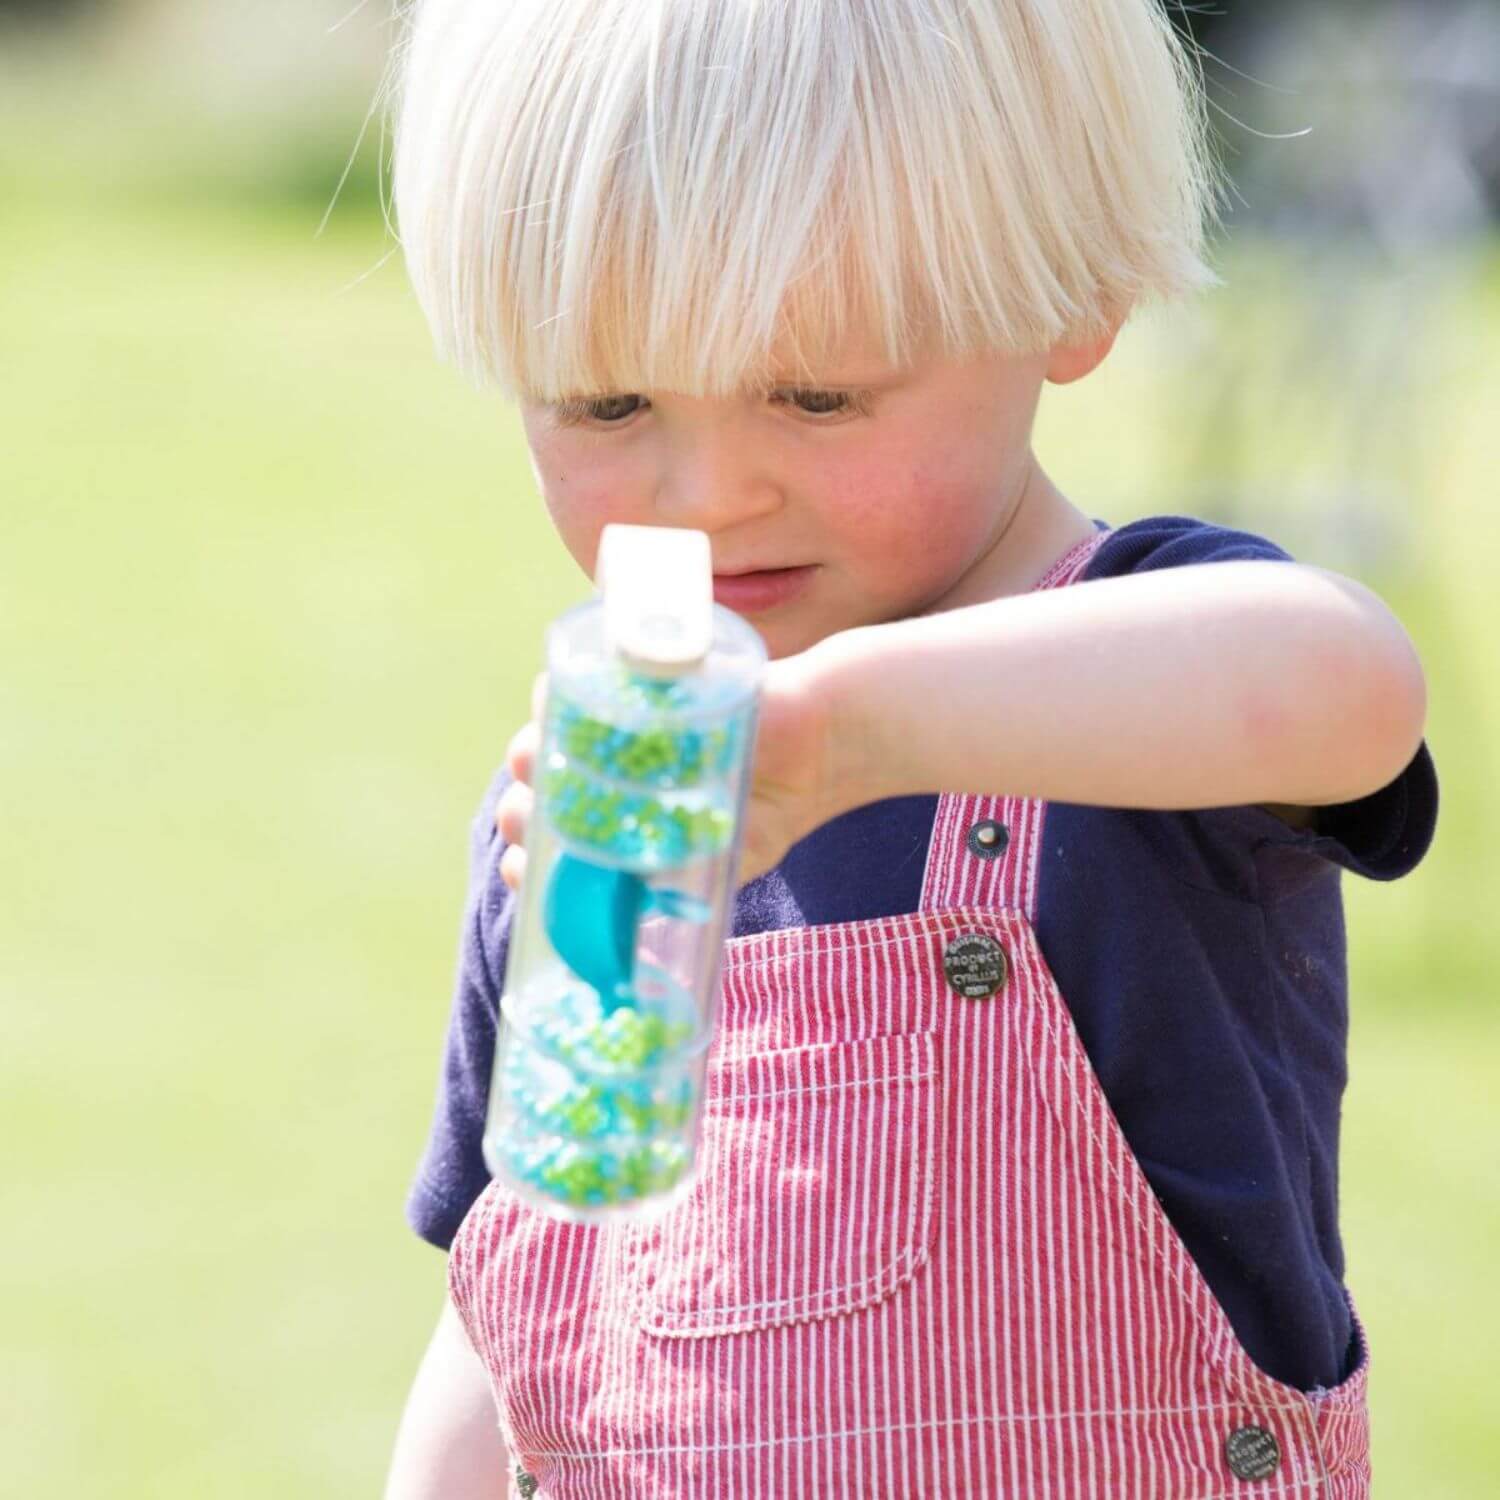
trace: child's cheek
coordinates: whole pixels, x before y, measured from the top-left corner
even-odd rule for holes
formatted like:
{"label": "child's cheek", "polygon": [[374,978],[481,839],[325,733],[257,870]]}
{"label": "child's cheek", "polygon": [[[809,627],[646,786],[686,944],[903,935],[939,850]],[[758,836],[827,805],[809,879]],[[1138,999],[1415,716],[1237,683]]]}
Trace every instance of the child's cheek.
{"label": "child's cheek", "polygon": [[955,566],[962,566],[977,531],[983,531],[984,511],[980,479],[963,463],[945,462],[931,456],[916,461],[886,452],[842,469],[824,488],[825,523],[836,535],[842,551],[875,583],[884,583],[895,589],[943,584]]}
{"label": "child's cheek", "polygon": [[638,520],[631,508],[629,476],[617,473],[614,467],[600,463],[597,456],[568,451],[571,445],[564,441],[534,443],[532,449],[532,470],[553,525],[573,558],[592,578],[600,533],[610,521],[632,522]]}
{"label": "child's cheek", "polygon": [[555,525],[565,538],[601,528],[611,517],[608,512],[612,495],[617,510],[619,504],[617,488],[600,481],[596,472],[585,469],[573,474],[563,467],[540,475],[545,503]]}

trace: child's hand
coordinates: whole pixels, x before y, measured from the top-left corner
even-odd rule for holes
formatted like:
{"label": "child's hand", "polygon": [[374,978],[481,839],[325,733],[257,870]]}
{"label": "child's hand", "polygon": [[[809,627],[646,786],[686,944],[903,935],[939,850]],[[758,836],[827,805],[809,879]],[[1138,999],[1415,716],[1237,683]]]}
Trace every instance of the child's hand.
{"label": "child's hand", "polygon": [[547,673],[540,673],[534,681],[532,695],[532,718],[514,735],[507,748],[506,764],[515,779],[498,800],[495,817],[496,828],[507,845],[499,866],[500,874],[512,891],[520,886],[526,863],[525,836],[534,801],[532,783],[546,694]]}
{"label": "child's hand", "polygon": [[842,773],[838,753],[840,746],[827,680],[820,670],[824,658],[811,651],[768,662],[763,680],[750,788],[746,803],[736,888],[780,864],[791,846],[838,813],[859,803],[848,799],[853,789]]}
{"label": "child's hand", "polygon": [[[850,789],[836,768],[837,743],[828,694],[812,652],[768,662],[763,682],[754,752],[753,775],[746,807],[736,888],[779,864],[792,845],[840,811],[857,804],[848,800]],[[525,835],[534,802],[533,779],[546,691],[546,673],[535,678],[532,699],[533,718],[518,731],[507,748],[506,762],[515,779],[496,804],[496,827],[507,845],[499,871],[509,888],[518,889],[526,868]]]}

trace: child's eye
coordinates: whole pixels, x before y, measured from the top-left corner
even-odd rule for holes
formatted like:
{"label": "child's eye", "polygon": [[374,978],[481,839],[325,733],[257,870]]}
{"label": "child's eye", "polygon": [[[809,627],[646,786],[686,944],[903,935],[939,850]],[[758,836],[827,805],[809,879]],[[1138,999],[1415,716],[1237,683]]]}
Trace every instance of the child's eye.
{"label": "child's eye", "polygon": [[772,393],[771,400],[792,406],[805,414],[817,417],[848,415],[867,415],[869,411],[869,392],[808,388],[785,388]]}
{"label": "child's eye", "polygon": [[567,426],[590,421],[606,425],[623,422],[646,404],[638,394],[612,394],[598,397],[568,399],[557,403],[555,410],[558,421]]}

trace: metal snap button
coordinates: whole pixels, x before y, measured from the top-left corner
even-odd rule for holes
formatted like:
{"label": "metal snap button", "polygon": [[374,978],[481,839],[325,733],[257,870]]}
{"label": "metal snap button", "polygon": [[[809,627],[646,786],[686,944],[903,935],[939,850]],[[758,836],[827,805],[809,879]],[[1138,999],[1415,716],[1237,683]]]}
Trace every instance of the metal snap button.
{"label": "metal snap button", "polygon": [[537,1477],[518,1467],[515,1475],[517,1487],[524,1500],[530,1500],[535,1495],[538,1485]]}
{"label": "metal snap button", "polygon": [[996,938],[982,931],[959,934],[944,945],[943,962],[947,982],[956,993],[965,998],[980,999],[994,995],[1006,984],[1008,976],[1008,962],[1003,948]]}
{"label": "metal snap button", "polygon": [[1261,1426],[1247,1425],[1232,1431],[1225,1440],[1224,1451],[1227,1464],[1237,1477],[1247,1480],[1263,1479],[1272,1475],[1278,1467],[1280,1456],[1277,1440],[1271,1432]]}
{"label": "metal snap button", "polygon": [[1009,832],[1004,824],[994,820],[985,819],[977,822],[970,828],[966,840],[969,851],[982,859],[993,859],[1004,853],[1009,843]]}

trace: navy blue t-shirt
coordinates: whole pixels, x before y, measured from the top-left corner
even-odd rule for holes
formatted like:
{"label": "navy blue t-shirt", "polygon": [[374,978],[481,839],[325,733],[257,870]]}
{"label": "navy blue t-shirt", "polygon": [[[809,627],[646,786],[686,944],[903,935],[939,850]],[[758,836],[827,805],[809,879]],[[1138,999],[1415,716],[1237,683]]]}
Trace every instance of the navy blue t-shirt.
{"label": "navy blue t-shirt", "polygon": [[[1341,868],[1375,880],[1395,880],[1421,861],[1435,830],[1438,784],[1425,742],[1403,774],[1356,802],[1316,809],[1316,825],[1299,830],[1258,806],[1169,813],[1050,803],[1038,876],[1036,932],[1110,1105],[1157,1195],[1251,1356],[1272,1375],[1303,1390],[1335,1385],[1348,1373],[1354,1354],[1337,1210],[1340,1102],[1346,1079],[1347,991]],[[502,849],[493,813],[509,777],[503,767],[487,791],[471,828],[471,865],[456,988],[430,1141],[407,1201],[407,1219],[422,1237],[444,1249],[489,1178],[480,1150],[513,898],[497,872]],[[731,934],[880,917],[916,910],[938,797],[930,794],[885,799],[842,814],[794,845],[780,865],[739,890]],[[1265,539],[1184,517],[1163,516],[1123,525],[1099,545],[1084,580],[1200,563],[1289,557]]]}

